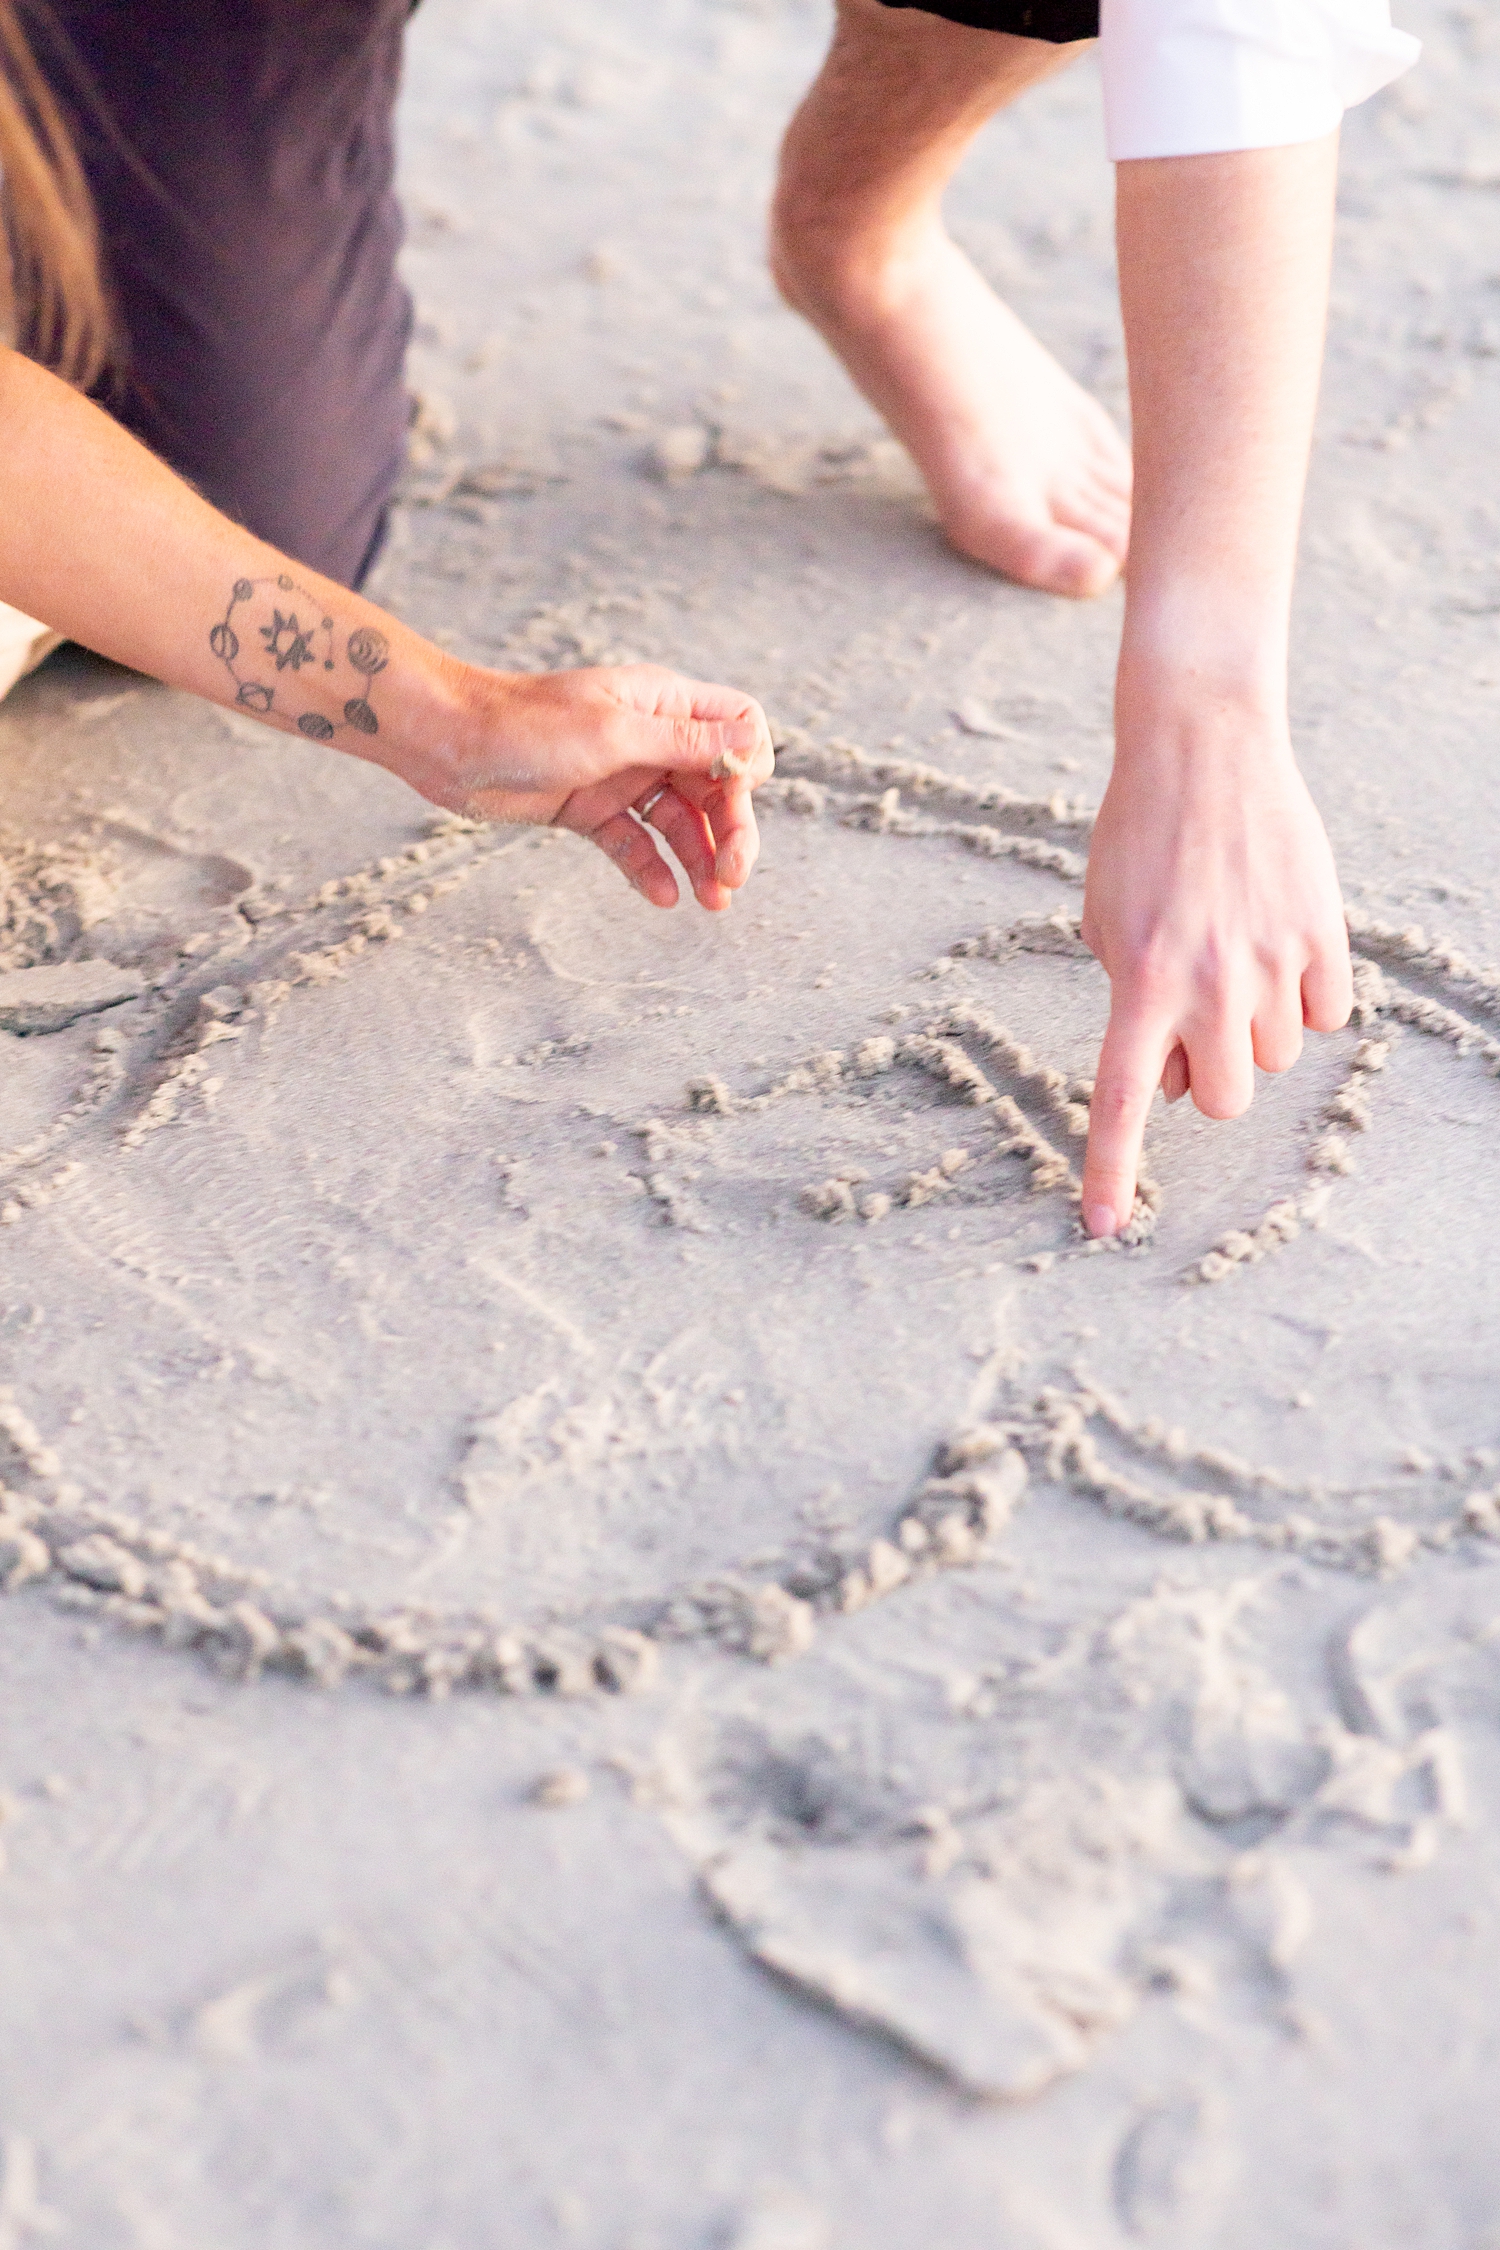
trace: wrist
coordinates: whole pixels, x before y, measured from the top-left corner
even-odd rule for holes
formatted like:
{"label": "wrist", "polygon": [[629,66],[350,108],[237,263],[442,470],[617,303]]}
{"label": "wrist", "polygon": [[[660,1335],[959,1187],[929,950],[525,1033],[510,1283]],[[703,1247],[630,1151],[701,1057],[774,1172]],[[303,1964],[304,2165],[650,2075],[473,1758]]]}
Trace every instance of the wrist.
{"label": "wrist", "polygon": [[1203,577],[1190,582],[1129,589],[1122,627],[1122,658],[1138,659],[1143,665],[1191,671],[1222,679],[1227,686],[1252,691],[1286,678],[1291,604],[1255,586]]}
{"label": "wrist", "polygon": [[1287,733],[1287,628],[1285,612],[1200,584],[1153,598],[1139,596],[1128,604],[1117,671],[1115,705],[1117,736],[1122,743],[1140,733],[1165,733],[1186,742],[1197,735],[1229,729],[1256,736]]}
{"label": "wrist", "polygon": [[456,806],[467,800],[476,785],[474,774],[505,736],[503,713],[508,676],[465,662],[413,634],[404,650],[399,694],[387,737],[372,755],[434,803]]}
{"label": "wrist", "polygon": [[1174,782],[1200,770],[1244,775],[1294,763],[1287,712],[1284,668],[1269,660],[1243,660],[1242,651],[1198,645],[1190,649],[1135,648],[1122,653],[1115,698],[1115,769],[1147,770]]}

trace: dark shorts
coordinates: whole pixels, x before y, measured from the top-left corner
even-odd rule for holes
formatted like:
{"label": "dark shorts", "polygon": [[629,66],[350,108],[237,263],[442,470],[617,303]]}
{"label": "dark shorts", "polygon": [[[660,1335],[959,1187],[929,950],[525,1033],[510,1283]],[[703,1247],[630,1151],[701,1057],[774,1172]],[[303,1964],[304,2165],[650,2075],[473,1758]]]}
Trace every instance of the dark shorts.
{"label": "dark shorts", "polygon": [[61,39],[49,38],[42,9],[29,21],[41,61],[73,121],[100,217],[109,280],[128,354],[123,376],[100,396],[113,413],[220,508],[295,558],[353,585],[373,560],[404,451],[407,408],[403,372],[411,309],[394,267],[402,230],[393,188],[393,118],[408,0],[50,0]]}
{"label": "dark shorts", "polygon": [[1099,0],[935,0],[882,0],[885,5],[898,8],[915,8],[963,25],[1063,44],[1096,38],[1099,34]]}

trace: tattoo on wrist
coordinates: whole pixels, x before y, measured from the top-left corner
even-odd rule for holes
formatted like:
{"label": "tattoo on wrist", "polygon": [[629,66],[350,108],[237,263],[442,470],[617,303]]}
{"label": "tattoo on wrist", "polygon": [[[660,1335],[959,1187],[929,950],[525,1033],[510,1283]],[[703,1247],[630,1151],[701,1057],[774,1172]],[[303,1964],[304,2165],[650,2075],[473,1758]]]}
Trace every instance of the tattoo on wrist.
{"label": "tattoo on wrist", "polygon": [[344,636],[307,589],[283,572],[275,577],[235,580],[224,617],[212,627],[208,643],[235,685],[237,705],[258,715],[284,717],[310,739],[327,742],[347,728],[367,737],[379,733],[379,722],[371,701],[373,682],[389,661],[389,641],[377,629],[360,625]]}

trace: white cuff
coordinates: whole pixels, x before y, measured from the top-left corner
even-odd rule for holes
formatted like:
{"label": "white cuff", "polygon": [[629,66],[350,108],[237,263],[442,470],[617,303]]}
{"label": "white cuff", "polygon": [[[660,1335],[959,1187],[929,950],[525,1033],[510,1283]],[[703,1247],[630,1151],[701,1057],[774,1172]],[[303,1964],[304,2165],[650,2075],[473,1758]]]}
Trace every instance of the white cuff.
{"label": "white cuff", "polygon": [[1336,130],[1346,109],[1361,102],[1409,68],[1420,52],[1419,41],[1391,26],[1388,0],[1101,0],[1100,50],[1109,156],[1115,161],[1289,145],[1321,138]]}

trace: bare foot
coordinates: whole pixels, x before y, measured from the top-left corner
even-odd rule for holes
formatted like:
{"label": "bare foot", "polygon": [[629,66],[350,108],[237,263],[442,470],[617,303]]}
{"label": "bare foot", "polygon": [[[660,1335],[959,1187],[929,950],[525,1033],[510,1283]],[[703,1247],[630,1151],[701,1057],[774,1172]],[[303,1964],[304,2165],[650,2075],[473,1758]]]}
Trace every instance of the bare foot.
{"label": "bare foot", "polygon": [[995,295],[938,222],[932,220],[894,251],[866,252],[833,245],[823,229],[803,237],[780,225],[773,232],[772,269],[785,300],[812,322],[921,468],[946,535],[958,550],[1021,583],[1079,599],[1102,594],[1122,571],[1129,537],[1131,474],[1130,454],[1109,417]]}

